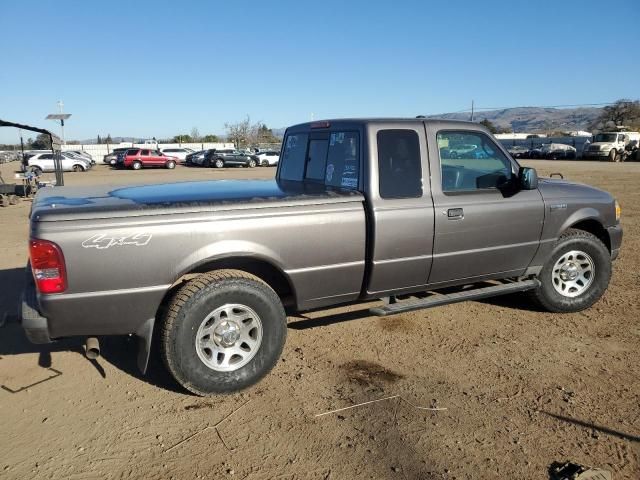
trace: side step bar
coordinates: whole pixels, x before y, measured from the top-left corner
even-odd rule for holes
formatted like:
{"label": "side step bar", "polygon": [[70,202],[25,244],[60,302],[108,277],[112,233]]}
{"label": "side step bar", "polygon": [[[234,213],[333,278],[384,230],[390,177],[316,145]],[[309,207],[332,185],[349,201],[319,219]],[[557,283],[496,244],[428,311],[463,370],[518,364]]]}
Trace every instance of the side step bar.
{"label": "side step bar", "polygon": [[521,281],[491,286],[487,287],[471,289],[464,291],[448,294],[437,294],[425,299],[412,300],[402,301],[386,305],[382,307],[374,307],[369,310],[370,313],[377,316],[385,316],[455,303],[470,300],[475,300],[512,293],[525,291],[537,288],[540,284],[539,280],[535,279]]}

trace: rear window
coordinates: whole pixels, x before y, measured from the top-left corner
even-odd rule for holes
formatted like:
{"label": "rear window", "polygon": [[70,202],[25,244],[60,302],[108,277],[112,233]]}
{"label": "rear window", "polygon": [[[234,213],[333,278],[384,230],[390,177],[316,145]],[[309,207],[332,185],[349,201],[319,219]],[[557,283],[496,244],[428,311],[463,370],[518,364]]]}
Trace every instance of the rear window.
{"label": "rear window", "polygon": [[133,150],[128,150],[126,151],[126,155],[138,155],[139,151],[139,149],[131,149]]}
{"label": "rear window", "polygon": [[357,189],[359,176],[359,137],[357,132],[333,132],[326,134],[318,134],[309,139],[309,134],[305,133],[288,135],[285,141],[281,160],[280,178],[284,180],[307,180],[324,183],[325,185],[343,188]]}
{"label": "rear window", "polygon": [[308,134],[304,133],[288,135],[284,143],[283,154],[280,164],[280,169],[279,174],[281,179],[286,180],[295,180],[299,181],[303,179],[305,164],[305,159],[307,148],[308,138]]}

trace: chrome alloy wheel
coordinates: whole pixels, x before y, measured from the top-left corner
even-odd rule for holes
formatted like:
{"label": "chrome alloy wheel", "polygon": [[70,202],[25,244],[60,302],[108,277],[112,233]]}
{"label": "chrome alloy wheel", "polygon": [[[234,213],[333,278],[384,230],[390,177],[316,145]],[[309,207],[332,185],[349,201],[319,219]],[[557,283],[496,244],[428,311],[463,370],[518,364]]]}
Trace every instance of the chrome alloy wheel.
{"label": "chrome alloy wheel", "polygon": [[216,371],[228,372],[236,370],[247,364],[257,353],[261,345],[263,330],[262,323],[256,312],[247,306],[239,304],[226,304],[212,311],[203,321],[198,329],[195,340],[195,347],[199,358],[206,366]]}
{"label": "chrome alloy wheel", "polygon": [[576,250],[572,250],[561,255],[554,265],[552,272],[552,280],[555,290],[562,296],[573,298],[578,296],[585,292],[594,281],[595,273],[595,264],[591,257],[585,252]]}

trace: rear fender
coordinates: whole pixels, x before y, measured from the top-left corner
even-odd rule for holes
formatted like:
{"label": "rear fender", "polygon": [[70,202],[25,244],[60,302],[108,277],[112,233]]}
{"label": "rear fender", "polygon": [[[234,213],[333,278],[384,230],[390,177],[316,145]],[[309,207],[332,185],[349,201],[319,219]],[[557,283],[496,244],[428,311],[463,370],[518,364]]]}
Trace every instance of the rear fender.
{"label": "rear fender", "polygon": [[176,281],[184,275],[196,269],[200,266],[223,258],[244,257],[256,258],[267,262],[284,272],[283,266],[284,262],[278,253],[260,244],[250,241],[226,240],[211,244],[193,252],[179,263],[174,281]]}

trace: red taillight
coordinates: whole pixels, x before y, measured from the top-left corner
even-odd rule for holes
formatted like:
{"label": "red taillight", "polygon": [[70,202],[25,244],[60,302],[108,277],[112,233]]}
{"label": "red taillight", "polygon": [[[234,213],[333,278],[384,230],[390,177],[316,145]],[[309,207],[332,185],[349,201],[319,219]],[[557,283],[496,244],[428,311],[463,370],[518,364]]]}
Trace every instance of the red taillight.
{"label": "red taillight", "polygon": [[320,121],[312,123],[311,124],[310,128],[314,129],[325,128],[329,128],[330,126],[330,122],[326,121]]}
{"label": "red taillight", "polygon": [[66,290],[67,284],[64,257],[59,246],[52,242],[44,240],[35,239],[31,239],[29,243],[30,257],[31,266],[36,285],[39,292],[48,294],[53,293],[60,293]]}

